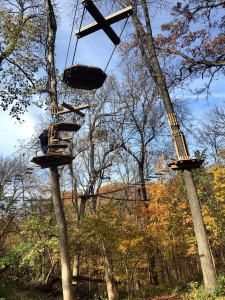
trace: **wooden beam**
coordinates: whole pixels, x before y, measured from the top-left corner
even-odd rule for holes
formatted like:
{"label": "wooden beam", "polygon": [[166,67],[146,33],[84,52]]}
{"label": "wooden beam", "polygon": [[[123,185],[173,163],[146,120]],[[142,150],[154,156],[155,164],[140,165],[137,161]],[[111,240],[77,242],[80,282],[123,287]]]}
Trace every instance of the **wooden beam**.
{"label": "wooden beam", "polygon": [[[133,11],[132,6],[128,6],[128,7],[117,12],[106,17],[105,20],[108,26],[113,24],[133,14]],[[81,38],[97,31],[103,28],[101,24],[97,22],[93,22],[93,23],[84,27],[79,30],[75,31],[75,35],[76,34],[78,38]]]}
{"label": "wooden beam", "polygon": [[85,109],[90,107],[91,106],[87,104],[76,107],[72,107],[72,106],[64,102],[63,102],[60,104],[64,107],[68,109],[67,110],[63,110],[58,112],[60,114],[64,114],[68,113],[73,112],[83,117],[85,116],[85,114],[81,112],[80,111],[80,110]]}
{"label": "wooden beam", "polygon": [[51,144],[47,146],[50,148],[64,148],[64,149],[68,147],[68,145],[64,144]]}
{"label": "wooden beam", "polygon": [[61,138],[59,139],[66,142],[71,142],[72,137],[70,136]]}
{"label": "wooden beam", "polygon": [[85,6],[85,7],[91,15],[96,21],[97,23],[101,25],[101,29],[105,30],[104,31],[115,45],[117,45],[120,43],[120,39],[115,32],[107,23],[105,19],[101,13],[95,5],[91,0],[82,0],[82,4],[86,5]]}
{"label": "wooden beam", "polygon": [[85,109],[90,108],[90,105],[89,104],[83,104],[85,105],[81,105],[73,108],[75,109],[73,110],[81,110]]}
{"label": "wooden beam", "polygon": [[61,114],[71,113],[71,111],[67,109],[68,110],[64,110],[58,111],[58,114],[63,115]]}

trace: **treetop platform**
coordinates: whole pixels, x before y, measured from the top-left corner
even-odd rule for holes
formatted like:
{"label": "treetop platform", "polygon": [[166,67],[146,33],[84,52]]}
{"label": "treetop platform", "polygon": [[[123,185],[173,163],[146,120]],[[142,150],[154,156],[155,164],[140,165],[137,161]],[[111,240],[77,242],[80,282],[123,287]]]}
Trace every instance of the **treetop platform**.
{"label": "treetop platform", "polygon": [[53,124],[54,128],[58,131],[70,131],[77,132],[81,127],[80,125],[73,123],[65,123],[59,122],[61,123],[55,123]]}
{"label": "treetop platform", "polygon": [[41,156],[40,156],[32,157],[34,158],[30,161],[38,165],[42,168],[48,168],[52,166],[58,166],[62,165],[71,164],[73,159],[75,158],[74,156],[61,154],[62,153],[48,153],[48,154]]}
{"label": "treetop platform", "polygon": [[72,88],[87,90],[93,90],[101,87],[103,84],[107,76],[101,69],[97,67],[88,66],[84,65],[76,64],[72,66],[64,69],[63,80],[63,82]]}
{"label": "treetop platform", "polygon": [[188,170],[196,168],[200,168],[204,160],[200,159],[184,159],[182,160],[178,160],[170,162],[168,165],[172,170],[181,170],[188,169]]}

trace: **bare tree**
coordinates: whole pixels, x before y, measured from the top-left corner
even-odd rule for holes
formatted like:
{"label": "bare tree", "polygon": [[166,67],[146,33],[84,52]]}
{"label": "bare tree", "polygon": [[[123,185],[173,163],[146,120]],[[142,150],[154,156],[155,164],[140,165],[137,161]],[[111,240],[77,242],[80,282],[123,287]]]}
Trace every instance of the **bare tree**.
{"label": "bare tree", "polygon": [[196,131],[197,132],[196,136],[196,140],[200,141],[199,142],[199,145],[209,153],[211,159],[209,160],[210,164],[219,162],[219,157],[218,155],[221,150],[225,148],[224,139],[225,111],[223,106],[220,106],[216,105],[211,109],[205,113],[203,120],[199,120],[200,126]]}
{"label": "bare tree", "polygon": [[[193,219],[195,233],[197,240],[200,261],[206,290],[211,293],[215,290],[216,282],[216,273],[203,220],[201,209],[195,184],[192,172],[192,168],[195,167],[192,162],[196,163],[198,167],[198,160],[194,160],[190,158],[186,141],[183,133],[180,128],[180,123],[176,114],[171,100],[167,83],[167,79],[160,64],[160,57],[157,53],[156,45],[153,36],[150,13],[152,5],[145,0],[135,1],[126,0],[124,1],[115,1],[124,6],[131,5],[135,5],[134,13],[132,17],[135,32],[133,36],[133,41],[130,43],[133,50],[135,44],[136,45],[142,58],[142,59],[148,70],[148,71],[152,78],[164,105],[167,115],[167,117],[172,134],[178,160],[176,163],[183,165],[179,167],[182,171],[189,200],[189,203]],[[170,165],[173,166],[173,161]]]}

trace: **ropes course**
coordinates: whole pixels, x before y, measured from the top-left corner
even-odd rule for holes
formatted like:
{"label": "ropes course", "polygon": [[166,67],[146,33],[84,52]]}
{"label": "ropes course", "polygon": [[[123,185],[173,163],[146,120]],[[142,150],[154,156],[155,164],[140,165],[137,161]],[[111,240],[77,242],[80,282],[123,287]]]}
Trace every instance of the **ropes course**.
{"label": "ropes course", "polygon": [[[125,27],[129,16],[133,14],[132,6],[130,6],[105,18],[102,15],[94,3],[90,0],[82,0],[83,10],[80,23],[79,28],[76,32],[77,38],[72,60],[72,66],[64,69],[63,77],[62,81],[68,86],[74,89],[91,90],[96,90],[102,86],[107,76],[99,67],[91,67],[86,65],[76,64],[74,66],[74,62],[79,38],[83,37],[98,30],[102,29],[116,46],[120,43],[120,38]],[[67,110],[61,109],[60,111],[56,103],[51,103],[50,109],[51,117],[51,122],[48,131],[48,151],[42,156],[36,156],[31,161],[42,168],[48,168],[54,165],[58,166],[62,165],[71,164],[75,157],[70,154],[63,154],[64,149],[68,148],[68,144],[62,143],[60,142],[70,142],[72,138],[68,136],[63,138],[60,137],[60,132],[66,131],[67,132],[77,132],[81,126],[77,124],[64,122],[60,121],[60,116],[64,114],[75,113],[82,117],[86,116],[80,111],[83,109],[90,108],[89,104],[78,107],[74,107],[64,102],[60,104]],[[111,27],[111,25],[125,18],[127,18],[119,38]],[[87,10],[96,22],[82,28],[83,18]],[[68,58],[69,50],[72,38],[72,33],[76,18],[78,6],[78,0],[75,7],[75,8],[73,21],[66,58],[66,65]],[[115,50],[115,47],[106,67],[107,68]],[[54,13],[52,15],[54,19]]]}
{"label": "ropes course", "polygon": [[[141,185],[141,183],[137,183],[139,184],[130,184],[120,188],[106,192],[99,193],[95,194],[89,194],[79,195],[80,198],[98,197],[100,196],[101,197],[103,196],[104,198],[104,195],[111,194],[113,193],[122,191],[130,188],[131,187],[136,187],[137,185]],[[147,200],[142,200],[145,201],[149,201]]]}
{"label": "ropes course", "polygon": [[[120,38],[124,30],[127,23],[129,16],[133,13],[131,5],[124,9],[105,18],[102,15],[95,5],[91,0],[83,0],[82,3],[84,6],[79,27],[79,29],[75,32],[77,39],[74,51],[71,67],[65,68],[63,76],[63,82],[72,88],[87,90],[92,90],[100,88],[103,84],[107,76],[106,76],[105,72],[110,62],[115,51],[116,47],[120,42]],[[106,67],[104,71],[97,67],[93,67],[85,65],[77,64],[74,65],[74,61],[78,44],[78,40],[83,37],[101,29],[104,31],[115,45],[114,49],[107,63]],[[110,25],[119,21],[126,17],[127,19],[122,30],[119,38]],[[81,28],[84,16],[86,9],[90,14],[96,21],[96,22],[82,28]]]}

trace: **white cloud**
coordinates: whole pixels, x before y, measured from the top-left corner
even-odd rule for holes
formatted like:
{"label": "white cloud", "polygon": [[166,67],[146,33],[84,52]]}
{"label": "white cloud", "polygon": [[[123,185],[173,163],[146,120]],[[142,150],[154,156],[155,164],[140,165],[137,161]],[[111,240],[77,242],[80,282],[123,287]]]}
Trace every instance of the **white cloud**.
{"label": "white cloud", "polygon": [[31,114],[30,113],[26,113],[23,118],[24,122],[21,124],[14,119],[10,116],[9,115],[7,111],[5,112],[1,111],[1,126],[0,135],[1,147],[0,154],[4,157],[6,157],[10,155],[15,152],[15,146],[18,145],[18,140],[29,139],[34,133],[35,135],[35,124]]}

